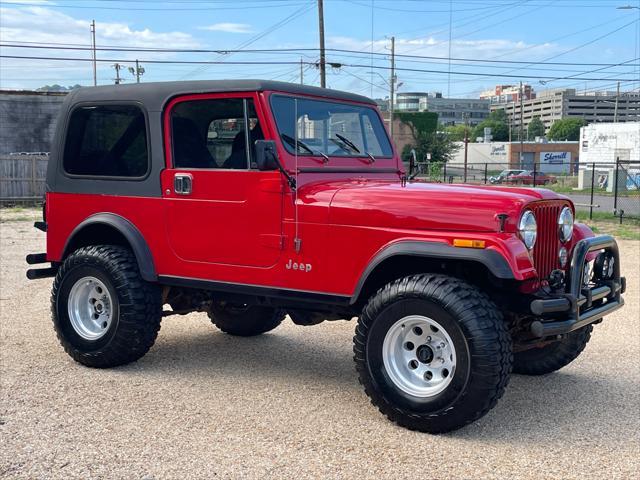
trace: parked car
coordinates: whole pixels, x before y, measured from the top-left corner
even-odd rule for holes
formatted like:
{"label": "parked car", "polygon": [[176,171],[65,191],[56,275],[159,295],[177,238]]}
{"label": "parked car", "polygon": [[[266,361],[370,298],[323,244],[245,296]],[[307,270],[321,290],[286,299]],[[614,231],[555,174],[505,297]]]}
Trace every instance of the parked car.
{"label": "parked car", "polygon": [[517,175],[525,171],[523,170],[519,170],[507,169],[509,170],[504,170],[498,175],[489,177],[489,180],[491,184],[499,184],[504,182],[508,177],[513,175]]}
{"label": "parked car", "polygon": [[506,178],[505,183],[520,185],[533,185],[535,180],[535,185],[545,185],[552,184],[557,182],[556,177],[547,174],[543,172],[535,172],[531,170],[527,170],[520,173],[511,175]]}
{"label": "parked car", "polygon": [[572,362],[584,350],[595,324],[623,305],[618,246],[611,236],[595,237],[587,226],[574,222],[574,206],[569,198],[547,190],[432,184],[411,180],[391,142],[374,101],[355,94],[280,82],[250,80],[152,83],[84,88],[69,92],[62,107],[48,165],[46,201],[38,228],[46,233],[46,252],[28,255],[27,263],[50,265],[27,270],[28,279],[54,277],[51,301],[54,328],[64,349],[77,363],[106,369],[138,360],[152,347],[164,316],[206,311],[213,324],[228,335],[254,336],[276,329],[287,315],[296,325],[311,326],[327,320],[358,318],[353,344],[357,373],[367,395],[386,417],[410,429],[436,433],[457,429],[485,415],[504,393],[511,372],[532,375],[548,374]]}

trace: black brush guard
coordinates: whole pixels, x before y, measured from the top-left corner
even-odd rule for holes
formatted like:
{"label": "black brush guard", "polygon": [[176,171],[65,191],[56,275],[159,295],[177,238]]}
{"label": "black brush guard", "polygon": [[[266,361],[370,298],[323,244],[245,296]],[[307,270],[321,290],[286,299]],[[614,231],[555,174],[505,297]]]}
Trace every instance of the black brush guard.
{"label": "black brush guard", "polygon": [[[533,300],[530,305],[531,312],[538,317],[554,317],[547,321],[543,319],[534,321],[531,325],[531,332],[534,337],[540,338],[565,334],[573,331],[600,320],[605,316],[620,308],[625,304],[621,295],[625,289],[625,278],[620,276],[620,266],[618,245],[612,236],[605,235],[580,240],[574,247],[570,266],[565,283],[566,293],[560,296],[554,296],[547,298]],[[588,253],[602,250],[606,252],[614,259],[613,272],[610,278],[598,280],[595,286],[589,287],[583,285],[584,270]]]}

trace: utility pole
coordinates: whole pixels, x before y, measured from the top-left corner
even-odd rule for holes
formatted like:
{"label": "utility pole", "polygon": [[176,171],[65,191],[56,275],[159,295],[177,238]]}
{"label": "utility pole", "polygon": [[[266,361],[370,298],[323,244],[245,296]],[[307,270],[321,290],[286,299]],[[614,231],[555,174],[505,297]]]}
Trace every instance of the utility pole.
{"label": "utility pole", "polygon": [[320,80],[322,88],[326,88],[326,79],[325,50],[324,27],[323,0],[318,0],[318,7],[319,29],[320,53],[320,63],[319,67],[320,69]]}
{"label": "utility pole", "polygon": [[92,20],[91,26],[92,40],[92,44],[93,74],[93,78],[94,86],[97,86],[97,67],[96,62],[97,64],[96,53],[96,33],[95,20]]}
{"label": "utility pole", "polygon": [[144,74],[146,72],[145,71],[144,67],[140,66],[139,63],[138,59],[136,59],[135,64],[135,68],[131,67],[127,68],[129,72],[136,77],[136,83],[140,83],[140,76]]}
{"label": "utility pole", "polygon": [[389,84],[390,86],[389,111],[389,121],[390,119],[389,128],[390,134],[393,142],[394,126],[393,120],[394,122],[395,84],[395,37],[391,36],[391,57],[390,80]]}
{"label": "utility pole", "polygon": [[614,123],[618,123],[618,110],[620,91],[620,82],[617,82],[617,89],[615,102],[614,115]]}
{"label": "utility pole", "polygon": [[300,83],[301,85],[304,84],[304,73],[303,60],[301,56],[300,61]]}
{"label": "utility pole", "polygon": [[520,83],[519,93],[520,107],[520,129],[519,133],[520,147],[520,160],[519,165],[522,169],[524,161],[523,148],[523,138],[524,124],[523,120],[524,116],[523,109],[523,85],[521,80]]}
{"label": "utility pole", "polygon": [[116,63],[111,66],[115,69],[116,73],[115,84],[118,85],[120,84],[122,80],[120,76],[120,70],[124,67],[118,63]]}

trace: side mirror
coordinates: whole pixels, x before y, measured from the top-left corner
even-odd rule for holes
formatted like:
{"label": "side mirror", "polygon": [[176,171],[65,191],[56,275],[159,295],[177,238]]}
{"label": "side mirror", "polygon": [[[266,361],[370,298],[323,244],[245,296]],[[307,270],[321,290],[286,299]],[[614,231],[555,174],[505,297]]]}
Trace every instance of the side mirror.
{"label": "side mirror", "polygon": [[296,181],[285,169],[282,165],[277,155],[275,142],[271,140],[255,140],[256,158],[256,163],[259,171],[266,171],[279,170],[285,177],[291,189],[296,191]]}
{"label": "side mirror", "polygon": [[255,143],[256,159],[256,163],[259,170],[264,171],[279,170],[279,162],[277,155],[275,142],[271,140],[257,140]]}

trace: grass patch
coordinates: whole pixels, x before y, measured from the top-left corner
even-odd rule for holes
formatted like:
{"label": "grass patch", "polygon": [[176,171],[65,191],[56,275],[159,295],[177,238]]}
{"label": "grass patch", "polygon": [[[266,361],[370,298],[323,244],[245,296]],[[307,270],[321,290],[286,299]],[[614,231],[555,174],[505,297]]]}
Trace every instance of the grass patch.
{"label": "grass patch", "polygon": [[2,213],[15,214],[25,212],[25,208],[21,206],[11,206],[13,207],[2,208]]}
{"label": "grass patch", "polygon": [[26,222],[33,221],[33,217],[26,216],[22,216],[18,215],[20,216],[13,216],[9,218],[0,218],[0,223],[13,222]]}
{"label": "grass patch", "polygon": [[593,219],[589,219],[589,213],[578,211],[576,215],[576,220],[586,224],[596,233],[601,234],[608,234],[612,235],[618,239],[631,240],[640,240],[640,219],[623,218],[623,223],[620,224],[619,219],[604,212],[593,212]]}
{"label": "grass patch", "polygon": [[7,208],[0,208],[0,223],[15,222],[29,222],[41,219],[42,213],[40,209],[17,206]]}

